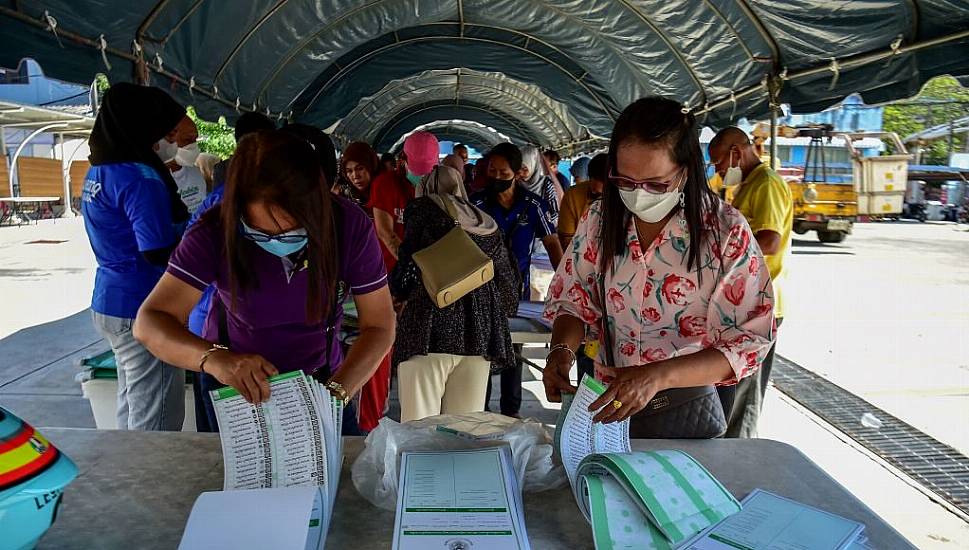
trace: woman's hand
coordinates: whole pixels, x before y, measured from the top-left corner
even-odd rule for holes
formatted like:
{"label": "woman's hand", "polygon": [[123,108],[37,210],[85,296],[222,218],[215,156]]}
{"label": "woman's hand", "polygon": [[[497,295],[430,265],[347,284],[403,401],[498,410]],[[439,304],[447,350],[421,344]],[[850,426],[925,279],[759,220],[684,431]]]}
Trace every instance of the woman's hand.
{"label": "woman's hand", "polygon": [[220,350],[211,354],[204,364],[205,372],[212,375],[220,382],[234,388],[249,402],[254,404],[263,402],[269,399],[270,393],[269,377],[278,374],[278,370],[260,355],[235,353],[227,350]]}
{"label": "woman's hand", "polygon": [[[596,422],[609,423],[622,421],[641,411],[658,392],[665,389],[661,376],[662,366],[658,363],[646,365],[619,368],[596,365],[596,370],[607,378],[614,378],[603,394],[589,406],[590,412],[603,408],[592,420]],[[618,401],[621,405],[618,409],[613,405]]]}
{"label": "woman's hand", "polygon": [[545,387],[547,399],[551,402],[561,402],[561,392],[575,393],[578,388],[570,383],[570,374],[573,354],[568,353],[565,349],[559,348],[552,352],[548,357],[547,363],[543,373],[543,383]]}

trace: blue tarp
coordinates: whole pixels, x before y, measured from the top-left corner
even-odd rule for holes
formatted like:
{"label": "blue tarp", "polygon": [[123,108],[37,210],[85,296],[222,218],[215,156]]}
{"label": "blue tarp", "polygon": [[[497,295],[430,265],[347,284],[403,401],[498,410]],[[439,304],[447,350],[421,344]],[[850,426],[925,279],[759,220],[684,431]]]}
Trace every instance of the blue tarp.
{"label": "blue tarp", "polygon": [[[768,82],[777,99],[802,112],[821,110],[857,90],[868,104],[914,95],[928,78],[941,74],[969,78],[969,2],[952,0],[881,0],[820,2],[807,0],[584,0],[246,0],[51,0],[0,4],[0,65],[15,66],[23,56],[35,57],[52,77],[87,83],[96,72],[106,72],[113,81],[134,79],[136,60],[144,59],[151,82],[168,89],[208,118],[250,109],[331,128],[344,140],[380,134],[382,143],[391,143],[425,119],[420,117],[430,97],[451,108],[438,116],[481,122],[486,115],[473,108],[482,105],[517,122],[495,121],[497,129],[520,140],[570,151],[609,135],[614,119],[626,104],[644,95],[661,94],[683,101],[713,126],[768,113]],[[452,72],[456,69],[497,75],[489,91],[480,79],[463,91],[460,78],[420,78],[428,70]],[[338,122],[355,110],[370,110],[366,123],[343,127]],[[109,71],[99,49],[103,37]],[[384,90],[396,80],[410,84]],[[541,116],[559,112],[561,121]]]}

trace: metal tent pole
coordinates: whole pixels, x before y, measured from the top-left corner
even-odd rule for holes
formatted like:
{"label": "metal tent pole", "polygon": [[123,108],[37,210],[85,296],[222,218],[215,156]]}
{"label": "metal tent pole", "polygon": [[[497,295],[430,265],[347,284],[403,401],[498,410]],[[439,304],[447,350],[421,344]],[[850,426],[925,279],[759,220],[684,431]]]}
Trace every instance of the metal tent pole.
{"label": "metal tent pole", "polygon": [[777,170],[778,166],[778,153],[777,140],[778,136],[777,113],[777,109],[772,106],[770,118],[770,166],[772,170]]}
{"label": "metal tent pole", "polygon": [[17,162],[25,146],[35,137],[44,132],[54,128],[62,128],[68,125],[66,122],[58,122],[42,126],[31,133],[21,142],[10,161],[9,176],[9,185],[10,197],[14,197],[14,185],[17,175]]}

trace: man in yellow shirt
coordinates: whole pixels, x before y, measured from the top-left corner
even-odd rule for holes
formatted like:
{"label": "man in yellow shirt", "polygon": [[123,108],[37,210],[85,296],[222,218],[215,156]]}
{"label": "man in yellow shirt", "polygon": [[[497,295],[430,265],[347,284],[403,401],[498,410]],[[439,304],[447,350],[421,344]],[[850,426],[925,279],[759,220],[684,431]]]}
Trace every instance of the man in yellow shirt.
{"label": "man in yellow shirt", "polygon": [[557,230],[557,234],[564,251],[567,251],[581,218],[590,205],[601,196],[608,174],[608,154],[598,154],[590,161],[588,167],[589,180],[577,183],[566,191],[561,202]]}
{"label": "man in yellow shirt", "polygon": [[[600,198],[608,176],[608,154],[598,154],[588,162],[588,179],[577,183],[565,192],[560,208],[557,230],[557,234],[564,252],[568,255],[570,245],[582,217],[592,203]],[[594,376],[594,359],[596,352],[591,346],[587,347],[584,342],[577,352],[577,367],[580,377],[585,375]]]}
{"label": "man in yellow shirt", "polygon": [[[731,204],[745,216],[763,253],[773,281],[775,317],[779,326],[783,320],[784,312],[783,286],[786,276],[784,264],[790,248],[793,219],[793,202],[790,189],[781,177],[761,160],[746,133],[735,127],[729,127],[720,131],[711,142],[709,148],[710,157],[727,190],[728,196],[732,190]],[[721,389],[720,393],[728,419],[727,437],[756,437],[757,422],[770,375],[776,344],[776,336],[775,343],[766,356],[759,372],[746,378],[734,387]]]}

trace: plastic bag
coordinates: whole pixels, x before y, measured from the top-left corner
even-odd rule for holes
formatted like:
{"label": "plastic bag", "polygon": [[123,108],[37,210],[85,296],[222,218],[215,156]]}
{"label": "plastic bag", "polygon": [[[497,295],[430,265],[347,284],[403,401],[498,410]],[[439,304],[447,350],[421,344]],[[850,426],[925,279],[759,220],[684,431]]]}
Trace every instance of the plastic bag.
{"label": "plastic bag", "polygon": [[402,451],[443,450],[477,448],[508,444],[511,448],[517,477],[524,491],[536,492],[558,488],[566,484],[565,472],[560,463],[553,464],[552,441],[545,426],[533,420],[520,420],[489,412],[481,412],[461,415],[441,415],[403,424],[382,417],[377,428],[367,436],[364,449],[352,466],[352,480],[358,492],[375,506],[388,510],[395,510],[398,491],[399,460]]}

